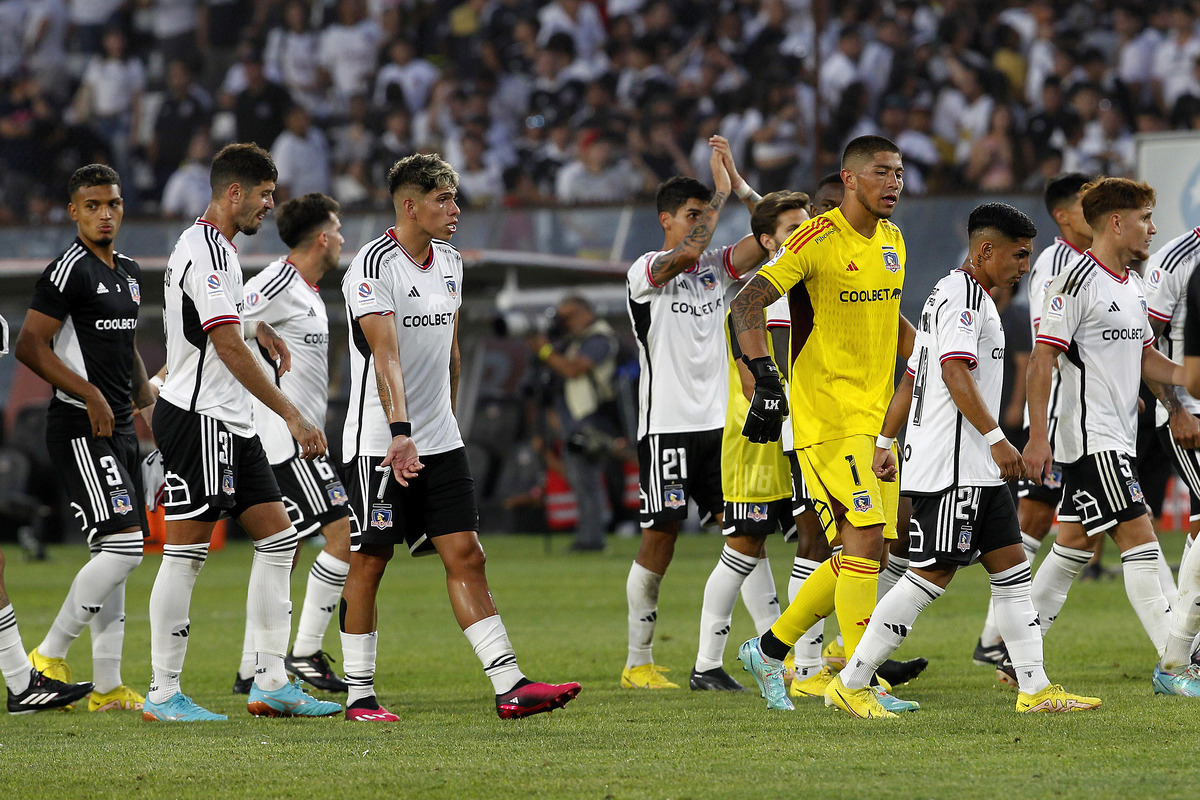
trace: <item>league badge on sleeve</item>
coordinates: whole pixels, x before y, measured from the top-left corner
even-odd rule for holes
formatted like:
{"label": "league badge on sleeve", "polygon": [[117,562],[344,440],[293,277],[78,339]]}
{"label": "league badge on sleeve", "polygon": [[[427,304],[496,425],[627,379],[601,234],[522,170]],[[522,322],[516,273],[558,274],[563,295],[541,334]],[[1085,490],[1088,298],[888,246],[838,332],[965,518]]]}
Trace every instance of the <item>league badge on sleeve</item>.
{"label": "league badge on sleeve", "polygon": [[357,302],[359,310],[374,307],[378,304],[373,285],[367,281],[362,281],[357,288]]}
{"label": "league badge on sleeve", "polygon": [[974,327],[974,316],[971,310],[967,309],[961,312],[958,322],[958,328],[959,332],[967,334],[973,333]]}
{"label": "league badge on sleeve", "polygon": [[1056,295],[1051,297],[1047,306],[1046,316],[1049,318],[1062,320],[1064,314],[1065,302],[1061,295]]}
{"label": "league badge on sleeve", "polygon": [[215,274],[211,274],[206,278],[207,294],[210,296],[219,296],[222,292],[222,284],[219,276]]}
{"label": "league badge on sleeve", "polygon": [[247,299],[249,306],[253,307],[257,305],[261,300],[261,295],[257,292],[251,292],[248,294]]}
{"label": "league badge on sleeve", "polygon": [[892,273],[896,273],[900,268],[900,262],[898,254],[893,246],[889,245],[882,245],[882,252],[884,265],[887,270]]}
{"label": "league badge on sleeve", "polygon": [[1161,282],[1163,276],[1161,270],[1156,268],[1150,272],[1150,274],[1147,279],[1148,286],[1157,287]]}

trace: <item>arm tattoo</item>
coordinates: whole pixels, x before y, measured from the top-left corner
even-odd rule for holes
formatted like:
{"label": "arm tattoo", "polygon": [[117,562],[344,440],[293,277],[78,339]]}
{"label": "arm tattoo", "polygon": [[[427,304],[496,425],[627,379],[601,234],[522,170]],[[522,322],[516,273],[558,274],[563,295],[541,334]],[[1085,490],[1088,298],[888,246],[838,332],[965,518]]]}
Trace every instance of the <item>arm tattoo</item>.
{"label": "arm tattoo", "polygon": [[377,370],[376,372],[377,386],[377,391],[386,417],[390,420],[393,412],[393,400],[391,394],[390,386],[385,376]]}
{"label": "arm tattoo", "polygon": [[727,193],[717,192],[704,210],[696,224],[679,245],[669,251],[664,252],[655,257],[650,267],[650,277],[656,285],[662,286],[678,274],[694,265],[711,241],[717,218],[727,198]]}
{"label": "arm tattoo", "polygon": [[730,306],[730,318],[734,336],[751,329],[765,330],[765,320],[764,309],[776,301],[782,296],[776,287],[769,280],[757,274],[734,298]]}
{"label": "arm tattoo", "polygon": [[154,397],[151,391],[147,374],[142,359],[135,354],[131,378],[132,399],[136,409],[140,410],[149,406],[154,402]]}
{"label": "arm tattoo", "polygon": [[1171,384],[1165,384],[1149,379],[1144,379],[1144,381],[1158,400],[1162,403],[1169,416],[1184,408],[1178,395],[1178,387]]}

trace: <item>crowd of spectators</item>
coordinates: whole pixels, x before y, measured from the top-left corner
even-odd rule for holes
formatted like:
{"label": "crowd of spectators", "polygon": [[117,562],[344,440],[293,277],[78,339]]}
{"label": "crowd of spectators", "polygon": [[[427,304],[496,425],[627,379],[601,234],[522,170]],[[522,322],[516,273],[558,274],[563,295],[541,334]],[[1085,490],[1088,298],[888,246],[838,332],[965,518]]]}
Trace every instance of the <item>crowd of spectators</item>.
{"label": "crowd of spectators", "polygon": [[1039,190],[1045,177],[1066,170],[1127,176],[1133,169],[1135,132],[1200,127],[1200,2],[1177,0],[872,0],[835,3],[807,0],[0,0],[0,223],[36,222],[61,216],[65,176],[81,163],[106,160],[122,172],[127,200],[136,213],[191,217],[204,207],[206,160],[223,142],[248,139],[271,149],[279,165],[280,197],[316,190],[330,192],[348,209],[387,207],[383,176],[394,159],[415,151],[439,151],[458,168],[464,200],[474,207],[623,202],[650,197],[656,184],[673,173],[705,177],[710,133],[728,137],[740,166],[759,190],[811,187],[852,136],[879,132],[896,140],[905,155],[908,192]]}

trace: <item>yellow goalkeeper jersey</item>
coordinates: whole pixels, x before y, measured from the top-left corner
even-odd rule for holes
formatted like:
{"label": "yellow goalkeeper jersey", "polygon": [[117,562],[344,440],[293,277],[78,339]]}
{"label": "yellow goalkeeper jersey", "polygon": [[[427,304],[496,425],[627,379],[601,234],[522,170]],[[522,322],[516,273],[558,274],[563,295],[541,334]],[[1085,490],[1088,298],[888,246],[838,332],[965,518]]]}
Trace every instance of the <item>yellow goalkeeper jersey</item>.
{"label": "yellow goalkeeper jersey", "polygon": [[872,238],[863,237],[847,222],[840,209],[832,209],[797,228],[771,260],[758,272],[789,298],[792,322],[792,364],[789,396],[796,449],[857,434],[877,436],[894,388],[899,313],[906,259],[905,243],[897,226],[881,219]]}
{"label": "yellow goalkeeper jersey", "polygon": [[[790,463],[784,453],[782,440],[762,444],[752,443],[741,433],[750,407],[750,401],[743,392],[738,366],[740,354],[732,335],[727,314],[726,319],[726,351],[728,366],[728,385],[729,393],[723,432],[721,459],[722,490],[724,501],[732,503],[762,503],[789,498],[792,494]],[[786,376],[786,354],[776,357],[772,338],[768,333],[767,344],[768,352],[780,368],[780,376]]]}

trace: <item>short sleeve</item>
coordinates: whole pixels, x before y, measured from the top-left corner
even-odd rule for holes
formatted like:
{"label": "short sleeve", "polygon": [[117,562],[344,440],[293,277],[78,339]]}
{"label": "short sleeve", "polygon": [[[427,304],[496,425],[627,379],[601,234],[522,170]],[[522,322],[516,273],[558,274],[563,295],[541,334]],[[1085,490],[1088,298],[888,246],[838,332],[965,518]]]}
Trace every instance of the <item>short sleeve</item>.
{"label": "short sleeve", "polygon": [[30,305],[30,309],[44,314],[60,321],[65,320],[71,311],[73,288],[76,283],[69,274],[62,287],[51,278],[50,268],[46,270],[37,282]]}
{"label": "short sleeve", "polygon": [[1188,270],[1176,270],[1168,271],[1161,268],[1161,260],[1156,257],[1149,263],[1144,285],[1147,315],[1153,319],[1170,322],[1179,299],[1187,290],[1186,277],[1182,274]]}
{"label": "short sleeve", "polygon": [[[292,307],[290,292],[279,291],[273,298],[261,289],[256,281],[246,286],[243,310],[243,318],[245,322],[256,321],[264,321],[274,327],[296,315],[296,309]],[[291,280],[302,280],[301,276],[296,275]]]}
{"label": "short sleeve", "polygon": [[1184,355],[1189,357],[1200,356],[1200,269],[1195,269],[1188,281],[1186,291],[1186,311],[1184,330]]}
{"label": "short sleeve", "polygon": [[217,267],[208,255],[200,257],[193,251],[193,263],[183,280],[184,288],[194,304],[202,327],[206,332],[217,326],[242,322],[237,306],[243,299],[238,296],[240,288],[235,286],[228,271]]}
{"label": "short sleeve", "polygon": [[798,229],[759,271],[757,274],[767,279],[782,295],[786,295],[791,288],[805,279],[811,273],[810,254],[802,250],[804,242],[796,243],[796,234],[806,229],[803,227]]}
{"label": "short sleeve", "polygon": [[653,253],[649,253],[636,260],[631,266],[627,274],[627,284],[631,298],[635,301],[645,301],[664,286],[655,283],[650,275],[650,267],[660,251]]}
{"label": "short sleeve", "polygon": [[1045,343],[1065,352],[1069,347],[1075,333],[1087,309],[1086,295],[1086,289],[1073,294],[1063,291],[1066,277],[1069,273],[1063,273],[1052,281],[1046,292],[1043,303],[1036,343]]}
{"label": "short sleeve", "polygon": [[361,263],[356,262],[347,273],[343,286],[343,292],[348,306],[355,319],[371,314],[384,315],[393,314],[395,310],[392,295],[391,272],[387,270],[379,270],[379,277],[366,278]]}
{"label": "short sleeve", "polygon": [[765,309],[765,319],[767,328],[777,328],[790,327],[790,311],[788,299],[786,294]]}
{"label": "short sleeve", "polygon": [[937,356],[941,365],[953,360],[964,360],[972,370],[978,365],[978,344],[984,322],[983,314],[978,310],[966,307],[964,303],[948,302],[937,311],[935,321]]}

